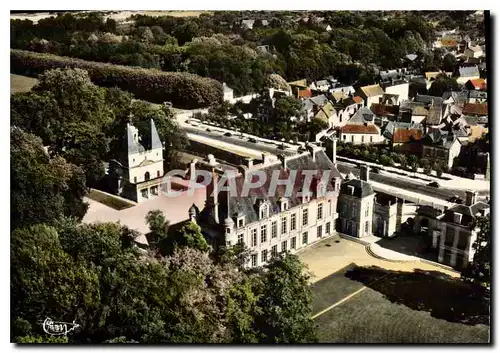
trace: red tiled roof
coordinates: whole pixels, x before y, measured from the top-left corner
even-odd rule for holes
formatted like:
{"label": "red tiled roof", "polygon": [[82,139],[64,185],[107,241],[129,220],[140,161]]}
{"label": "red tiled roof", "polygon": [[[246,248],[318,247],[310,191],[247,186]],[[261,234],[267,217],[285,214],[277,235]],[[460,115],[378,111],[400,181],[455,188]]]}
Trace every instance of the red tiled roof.
{"label": "red tiled roof", "polygon": [[393,139],[392,139],[394,143],[403,143],[408,142],[412,140],[420,140],[422,137],[422,131],[419,129],[408,129],[396,128],[393,134]]}
{"label": "red tiled roof", "polygon": [[298,92],[298,96],[301,97],[307,97],[307,98],[312,96],[312,91],[309,89],[305,89],[303,90],[299,90]]}
{"label": "red tiled roof", "polygon": [[360,134],[379,134],[379,133],[375,125],[369,124],[370,125],[360,124],[345,124],[341,129],[341,133]]}
{"label": "red tiled roof", "polygon": [[370,108],[373,113],[377,116],[397,115],[399,112],[399,106],[397,105],[388,105],[377,103],[372,103],[371,107]]}
{"label": "red tiled roof", "polygon": [[363,103],[363,98],[359,96],[354,96],[353,99],[353,101],[359,104]]}
{"label": "red tiled roof", "polygon": [[486,104],[472,103],[465,103],[462,112],[462,114],[467,115],[484,115],[484,116],[488,115],[488,105]]}
{"label": "red tiled roof", "polygon": [[469,80],[473,86],[477,89],[486,89],[486,81],[484,79],[480,78],[479,79],[475,79]]}
{"label": "red tiled roof", "polygon": [[441,42],[442,46],[448,47],[452,47],[457,46],[457,41],[452,39],[442,39]]}

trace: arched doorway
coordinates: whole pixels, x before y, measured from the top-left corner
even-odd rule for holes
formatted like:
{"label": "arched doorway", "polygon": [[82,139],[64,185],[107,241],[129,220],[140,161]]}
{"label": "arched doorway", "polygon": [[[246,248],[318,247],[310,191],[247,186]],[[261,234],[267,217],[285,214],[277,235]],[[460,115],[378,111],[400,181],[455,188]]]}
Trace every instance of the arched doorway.
{"label": "arched doorway", "polygon": [[145,178],[145,181],[149,181],[150,179],[150,174],[151,173],[147,172],[145,174],[144,180]]}

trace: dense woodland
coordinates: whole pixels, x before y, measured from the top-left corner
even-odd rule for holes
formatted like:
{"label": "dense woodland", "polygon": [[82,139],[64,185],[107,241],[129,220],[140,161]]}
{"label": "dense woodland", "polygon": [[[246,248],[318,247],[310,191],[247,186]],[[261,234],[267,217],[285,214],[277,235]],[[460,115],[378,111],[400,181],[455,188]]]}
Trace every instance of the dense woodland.
{"label": "dense woodland", "polygon": [[[11,47],[13,48],[73,57],[86,60],[157,69],[170,72],[188,72],[225,82],[234,89],[237,95],[259,91],[269,73],[278,73],[288,81],[306,78],[311,81],[332,75],[347,83],[372,83],[376,70],[389,69],[401,66],[404,55],[414,53],[424,60],[422,64],[427,69],[441,67],[443,56],[428,50],[428,45],[433,39],[434,30],[429,19],[434,19],[437,27],[451,28],[464,26],[464,19],[471,11],[452,11],[447,14],[430,12],[363,12],[336,11],[332,12],[217,12],[192,18],[163,16],[159,17],[135,15],[133,24],[118,23],[100,13],[78,14],[63,14],[53,18],[42,19],[36,25],[28,20],[11,20]],[[249,18],[256,19],[252,30],[241,27],[241,21]],[[269,45],[269,51],[262,53],[257,47]],[[327,23],[333,29],[329,32],[324,29]],[[268,21],[267,26],[263,25],[262,20]]]}
{"label": "dense woodland", "polygon": [[[30,21],[11,21],[11,44],[14,67],[40,79],[31,92],[11,94],[11,341],[26,343],[310,343],[316,340],[308,272],[297,256],[286,254],[274,257],[265,269],[249,270],[242,267],[248,258],[248,250],[243,246],[213,250],[206,242],[199,227],[190,222],[173,231],[161,211],[151,211],[146,218],[150,231],[150,249],[141,251],[135,244],[136,232],[117,224],[88,225],[80,223],[88,208],[82,197],[105,175],[104,162],[119,155],[123,148],[126,122],[133,122],[144,136],[150,119],[154,120],[161,140],[165,142],[166,170],[176,166],[177,153],[185,148],[186,139],[168,107],[137,100],[146,98],[133,90],[134,83],[143,82],[144,86],[161,79],[171,92],[155,101],[171,100],[176,103],[193,100],[199,103],[214,101],[208,119],[216,120],[230,112],[241,115],[241,107],[220,104],[220,84],[207,81],[207,77],[226,83],[239,94],[254,92],[269,84],[269,74],[276,73],[289,80],[306,78],[313,81],[333,74],[347,81],[369,82],[377,69],[395,67],[404,53],[416,53],[424,58],[423,65],[433,66],[441,57],[424,49],[433,36],[427,13],[381,12],[364,13],[344,12],[308,13],[308,21],[296,22],[297,12],[221,12],[196,18],[155,17],[137,16],[135,24],[125,26],[96,13],[82,15],[68,14],[42,20],[35,25]],[[297,126],[292,130],[282,117],[295,114],[299,108],[296,100],[287,98],[279,101],[274,115],[275,129],[289,133],[286,138],[295,138],[321,128]],[[44,334],[39,323],[46,318],[81,324],[80,328],[66,338],[52,338]],[[478,250],[479,261],[467,277],[489,282],[489,245]],[[450,12],[442,21],[446,27],[462,26],[461,12]],[[253,30],[243,30],[238,23],[249,16],[258,17]],[[232,126],[242,129],[262,129],[262,135],[274,133],[263,126]],[[323,17],[334,29],[330,32],[325,32],[317,17]],[[92,61],[145,68],[154,71],[91,63]],[[489,237],[488,223],[482,226],[481,240]],[[257,45],[268,45],[275,48],[263,55]],[[189,83],[176,98],[170,93]],[[175,76],[157,70],[184,73]],[[82,62],[53,55],[87,60]],[[226,124],[254,124],[240,121]],[[263,26],[262,20],[269,20],[269,26]]]}

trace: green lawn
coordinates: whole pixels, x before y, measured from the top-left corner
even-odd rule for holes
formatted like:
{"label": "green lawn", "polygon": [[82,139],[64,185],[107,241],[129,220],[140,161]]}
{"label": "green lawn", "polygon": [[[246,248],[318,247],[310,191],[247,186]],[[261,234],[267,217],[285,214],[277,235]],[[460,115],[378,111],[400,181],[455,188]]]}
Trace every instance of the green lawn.
{"label": "green lawn", "polygon": [[25,76],[10,74],[11,93],[23,92],[27,92],[31,90],[32,88],[38,81],[37,79]]}
{"label": "green lawn", "polygon": [[489,294],[481,288],[476,287],[438,273],[415,272],[411,273],[384,270],[377,268],[357,268],[352,266],[313,285],[314,301],[314,313],[320,312],[349,294],[366,286],[363,291],[316,318],[320,342],[329,343],[489,343]]}

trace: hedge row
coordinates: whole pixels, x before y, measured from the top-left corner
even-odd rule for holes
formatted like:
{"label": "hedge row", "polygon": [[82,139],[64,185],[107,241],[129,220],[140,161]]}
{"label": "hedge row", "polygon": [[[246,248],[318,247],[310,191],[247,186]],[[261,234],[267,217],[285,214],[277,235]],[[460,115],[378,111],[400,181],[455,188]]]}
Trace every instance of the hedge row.
{"label": "hedge row", "polygon": [[195,74],[163,72],[158,70],[138,68],[83,60],[41,53],[11,49],[11,73],[35,77],[47,70],[59,68],[80,68],[86,70],[95,84],[105,87],[117,87],[134,94],[136,98],[156,103],[170,102],[176,107],[192,109],[209,106],[223,101],[223,92],[221,83],[213,79],[201,77]]}

